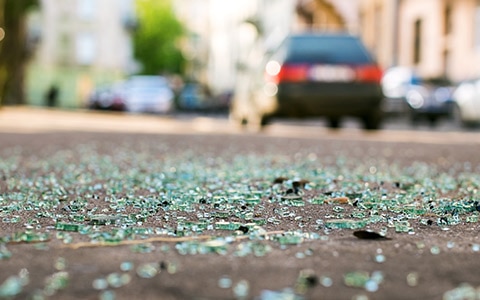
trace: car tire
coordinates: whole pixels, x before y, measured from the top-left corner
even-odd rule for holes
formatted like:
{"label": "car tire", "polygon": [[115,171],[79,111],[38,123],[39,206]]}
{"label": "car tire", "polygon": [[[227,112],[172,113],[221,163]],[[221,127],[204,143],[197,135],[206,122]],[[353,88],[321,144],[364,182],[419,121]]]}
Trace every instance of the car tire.
{"label": "car tire", "polygon": [[380,107],[377,107],[377,108],[373,110],[363,118],[364,126],[365,130],[376,130],[380,129],[383,120],[383,116],[382,111]]}
{"label": "car tire", "polygon": [[332,117],[328,118],[328,127],[332,129],[336,129],[340,128],[340,118],[338,117]]}

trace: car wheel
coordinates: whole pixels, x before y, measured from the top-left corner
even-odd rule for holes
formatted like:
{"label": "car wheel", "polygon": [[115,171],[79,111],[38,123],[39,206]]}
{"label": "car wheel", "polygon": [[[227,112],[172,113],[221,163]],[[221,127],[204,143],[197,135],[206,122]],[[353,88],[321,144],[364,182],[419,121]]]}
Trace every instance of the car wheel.
{"label": "car wheel", "polygon": [[367,116],[363,117],[364,127],[367,130],[376,130],[380,129],[382,121],[382,110],[379,108],[372,110]]}
{"label": "car wheel", "polygon": [[338,117],[330,117],[328,120],[328,124],[329,128],[336,129],[340,128],[340,118]]}
{"label": "car wheel", "polygon": [[438,121],[438,117],[436,116],[429,116],[428,119],[430,127],[433,128],[437,125]]}

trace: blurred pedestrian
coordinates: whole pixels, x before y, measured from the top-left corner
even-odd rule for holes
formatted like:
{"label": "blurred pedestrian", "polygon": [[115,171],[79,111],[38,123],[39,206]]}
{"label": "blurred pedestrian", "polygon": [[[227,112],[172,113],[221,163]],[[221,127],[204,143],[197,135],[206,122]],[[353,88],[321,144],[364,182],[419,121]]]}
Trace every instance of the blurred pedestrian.
{"label": "blurred pedestrian", "polygon": [[56,84],[52,84],[47,92],[45,96],[46,105],[49,107],[53,107],[57,106],[57,102],[59,91],[59,89],[57,85]]}

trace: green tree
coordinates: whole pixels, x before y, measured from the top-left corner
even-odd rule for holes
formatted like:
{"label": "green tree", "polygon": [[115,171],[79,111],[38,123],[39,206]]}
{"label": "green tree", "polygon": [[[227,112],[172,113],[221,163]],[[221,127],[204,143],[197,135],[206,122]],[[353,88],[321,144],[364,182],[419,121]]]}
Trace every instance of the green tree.
{"label": "green tree", "polygon": [[38,4],[38,0],[0,0],[0,37],[4,37],[0,41],[0,106],[6,104],[22,104],[24,101],[24,81],[25,67],[28,57],[26,22],[26,14],[32,7]]}
{"label": "green tree", "polygon": [[135,57],[143,66],[141,73],[146,74],[156,74],[164,72],[182,74],[185,61],[178,46],[178,42],[184,31],[182,25],[176,17],[173,11],[170,1],[166,0],[136,0],[137,15],[139,20],[139,26],[134,35],[134,53]]}

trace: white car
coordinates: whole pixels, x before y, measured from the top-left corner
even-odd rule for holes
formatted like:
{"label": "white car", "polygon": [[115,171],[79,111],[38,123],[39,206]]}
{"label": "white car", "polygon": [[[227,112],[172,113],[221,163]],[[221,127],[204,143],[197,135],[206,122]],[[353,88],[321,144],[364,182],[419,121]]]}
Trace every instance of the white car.
{"label": "white car", "polygon": [[453,94],[453,99],[456,105],[454,114],[456,119],[464,126],[480,125],[480,77],[479,79],[469,80],[461,82],[456,88]]}
{"label": "white car", "polygon": [[126,110],[133,113],[169,113],[174,107],[174,94],[168,83],[167,78],[160,76],[141,75],[137,76],[132,76],[125,84],[124,95]]}

